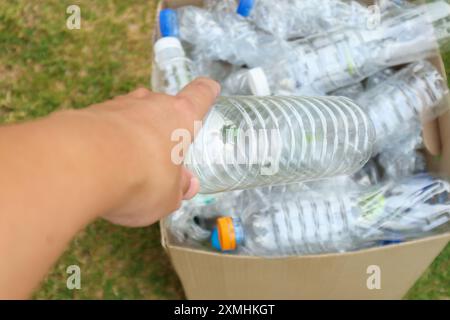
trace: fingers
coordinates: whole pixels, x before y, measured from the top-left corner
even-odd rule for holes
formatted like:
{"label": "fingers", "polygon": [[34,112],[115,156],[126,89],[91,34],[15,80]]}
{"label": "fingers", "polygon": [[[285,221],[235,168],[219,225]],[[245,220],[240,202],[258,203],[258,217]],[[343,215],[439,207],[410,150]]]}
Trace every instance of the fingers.
{"label": "fingers", "polygon": [[183,199],[184,200],[189,200],[193,198],[199,192],[200,188],[200,184],[198,178],[194,177],[192,177],[190,182],[190,186],[187,192],[184,194]]}
{"label": "fingers", "polygon": [[139,88],[129,93],[128,96],[135,98],[145,98],[150,96],[151,95],[151,91],[145,88]]}
{"label": "fingers", "polygon": [[198,193],[199,189],[199,182],[197,178],[193,176],[193,174],[189,171],[183,168],[182,171],[181,183],[183,196],[183,200],[189,200],[191,199]]}
{"label": "fingers", "polygon": [[197,78],[180,91],[177,97],[179,102],[179,107],[191,111],[194,119],[192,120],[202,120],[210,108],[214,103],[216,99],[220,93],[220,85],[216,82],[210,79],[206,78]]}

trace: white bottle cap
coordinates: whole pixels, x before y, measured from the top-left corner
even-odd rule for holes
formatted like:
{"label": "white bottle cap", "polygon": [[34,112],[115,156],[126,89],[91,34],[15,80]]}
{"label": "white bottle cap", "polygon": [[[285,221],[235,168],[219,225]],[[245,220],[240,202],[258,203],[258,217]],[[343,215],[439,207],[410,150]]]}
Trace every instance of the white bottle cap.
{"label": "white bottle cap", "polygon": [[450,16],[450,5],[445,1],[435,1],[435,2],[424,4],[426,12],[427,13],[430,20],[430,22],[435,22]]}
{"label": "white bottle cap", "polygon": [[165,59],[169,59],[173,57],[167,56],[166,55],[167,49],[171,49],[175,51],[181,56],[185,57],[185,53],[183,48],[179,39],[174,37],[162,37],[164,38],[160,38],[154,45],[154,48],[155,60],[157,64],[164,63]]}
{"label": "white bottle cap", "polygon": [[258,67],[259,68],[254,68],[249,70],[248,73],[248,80],[250,88],[254,96],[267,96],[271,95],[271,93],[269,85],[268,80],[264,71],[262,68]]}

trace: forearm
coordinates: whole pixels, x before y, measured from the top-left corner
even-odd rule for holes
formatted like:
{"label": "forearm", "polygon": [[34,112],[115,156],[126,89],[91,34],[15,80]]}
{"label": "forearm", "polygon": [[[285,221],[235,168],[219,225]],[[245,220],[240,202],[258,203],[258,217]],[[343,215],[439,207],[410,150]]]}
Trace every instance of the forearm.
{"label": "forearm", "polygon": [[171,158],[172,151],[176,144],[171,138],[173,131],[183,129],[194,135],[194,122],[202,120],[220,92],[220,86],[211,80],[199,78],[184,88],[177,97],[153,93],[145,89],[138,89],[126,95],[77,111],[64,111],[34,122],[0,128],[0,298],[25,298],[35,288],[75,234],[89,222],[100,216],[113,223],[133,227],[150,225],[180,207],[182,199],[191,199],[199,189],[199,181],[181,165],[173,162]]}
{"label": "forearm", "polygon": [[[117,175],[114,171],[123,170],[127,155],[120,151],[121,145],[126,141],[117,141],[114,128],[99,124],[87,114],[79,112],[62,112],[45,119],[25,124],[0,128],[0,297],[26,297],[45,275],[52,264],[63,251],[70,240],[81,228],[100,215],[115,207],[126,194],[126,188],[133,182],[124,175]],[[112,141],[105,141],[109,135]]]}

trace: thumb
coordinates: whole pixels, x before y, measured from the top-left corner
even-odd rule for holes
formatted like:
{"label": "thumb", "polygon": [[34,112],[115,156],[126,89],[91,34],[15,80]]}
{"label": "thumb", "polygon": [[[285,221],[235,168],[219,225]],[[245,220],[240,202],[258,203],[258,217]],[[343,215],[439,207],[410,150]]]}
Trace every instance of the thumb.
{"label": "thumb", "polygon": [[183,115],[187,111],[193,116],[186,120],[193,121],[198,121],[202,120],[213,104],[220,93],[220,85],[216,82],[210,79],[206,78],[197,78],[181,90],[177,95],[180,102],[179,107],[184,109]]}

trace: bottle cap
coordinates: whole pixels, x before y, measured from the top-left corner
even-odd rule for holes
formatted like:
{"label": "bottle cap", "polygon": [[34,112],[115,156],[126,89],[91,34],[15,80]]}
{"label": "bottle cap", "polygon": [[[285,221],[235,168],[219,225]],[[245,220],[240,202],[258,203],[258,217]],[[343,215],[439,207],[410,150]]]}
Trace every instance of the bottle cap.
{"label": "bottle cap", "polygon": [[244,17],[248,17],[251,13],[252,10],[254,6],[255,0],[240,0],[239,3],[237,10],[237,13],[242,16]]}
{"label": "bottle cap", "polygon": [[219,217],[216,222],[216,232],[213,231],[211,238],[211,243],[213,247],[223,252],[232,251],[236,250],[237,246],[242,243],[243,239],[243,232],[240,220],[238,219],[234,219],[231,217]]}
{"label": "bottle cap", "polygon": [[178,37],[179,35],[179,28],[177,14],[175,10],[171,9],[164,9],[160,11],[159,20],[160,30],[162,37]]}
{"label": "bottle cap", "polygon": [[218,231],[217,227],[214,227],[212,231],[211,238],[211,244],[213,248],[219,251],[222,251],[219,238]]}
{"label": "bottle cap", "polygon": [[259,68],[254,68],[249,70],[248,73],[248,79],[249,85],[253,95],[258,96],[267,96],[271,95],[271,93],[268,81],[265,73],[261,67],[257,67]]}

